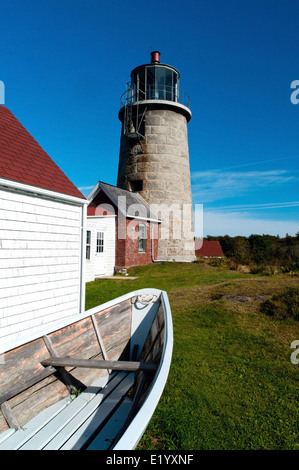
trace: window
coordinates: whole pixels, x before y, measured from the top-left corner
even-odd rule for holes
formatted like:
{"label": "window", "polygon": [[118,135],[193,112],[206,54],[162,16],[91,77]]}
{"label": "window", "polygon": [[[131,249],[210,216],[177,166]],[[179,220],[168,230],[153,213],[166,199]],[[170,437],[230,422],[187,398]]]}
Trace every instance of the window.
{"label": "window", "polygon": [[104,232],[97,232],[97,236],[96,251],[98,253],[103,253],[104,251]]}
{"label": "window", "polygon": [[91,244],[91,231],[87,230],[86,233],[86,259],[89,260],[90,260]]}
{"label": "window", "polygon": [[155,67],[151,66],[153,67],[148,67],[146,68],[147,74],[146,73],[147,83],[147,92],[146,99],[155,99]]}
{"label": "window", "polygon": [[166,66],[162,65],[156,65],[154,66],[146,66],[146,99],[156,99],[174,101],[178,101],[178,84],[179,76],[178,72]]}
{"label": "window", "polygon": [[130,182],[132,191],[135,192],[139,192],[143,190],[143,181],[141,180],[135,180]]}
{"label": "window", "polygon": [[165,69],[165,80],[166,96],[166,100],[173,101],[175,101],[174,92],[174,87],[173,80],[175,77],[175,76],[174,72],[169,69]]}
{"label": "window", "polygon": [[141,252],[146,252],[146,225],[142,224],[139,224],[139,244],[138,251]]}
{"label": "window", "polygon": [[155,98],[157,99],[164,100],[166,99],[165,94],[165,69],[161,67],[157,67],[156,69],[155,78],[155,87],[156,93]]}

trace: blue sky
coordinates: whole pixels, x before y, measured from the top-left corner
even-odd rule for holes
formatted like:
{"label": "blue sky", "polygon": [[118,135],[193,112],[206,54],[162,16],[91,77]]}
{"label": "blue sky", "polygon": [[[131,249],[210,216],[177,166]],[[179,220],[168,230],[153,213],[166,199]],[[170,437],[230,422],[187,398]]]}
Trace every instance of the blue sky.
{"label": "blue sky", "polygon": [[120,100],[133,67],[150,61],[151,50],[161,50],[161,62],[177,67],[181,74],[181,89],[189,94],[192,117],[188,127],[193,204],[204,204],[204,235],[248,235],[255,233],[286,234],[295,235],[299,230],[298,216],[299,144],[299,106],[291,103],[291,82],[299,79],[298,53],[299,43],[299,0],[201,0],[169,1],[71,0],[9,0],[1,4],[0,27],[0,80],[5,84],[5,104],[16,116],[74,183],[85,194],[100,180],[116,185],[120,135],[118,115]]}

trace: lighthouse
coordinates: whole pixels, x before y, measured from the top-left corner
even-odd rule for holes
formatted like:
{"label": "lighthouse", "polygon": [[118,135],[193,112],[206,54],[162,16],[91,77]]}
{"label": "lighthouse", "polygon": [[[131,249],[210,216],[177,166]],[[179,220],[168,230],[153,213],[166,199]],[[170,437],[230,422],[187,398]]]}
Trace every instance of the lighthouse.
{"label": "lighthouse", "polygon": [[160,62],[160,52],[154,50],[151,54],[151,62],[134,68],[131,73],[131,79],[124,94],[122,95],[119,116],[121,123],[121,132],[117,186],[128,191],[139,193],[160,217],[161,221],[159,233],[158,254],[158,260],[190,262],[195,260],[192,205],[188,140],[187,125],[191,118],[191,114],[188,95],[180,89],[180,72],[174,67]]}

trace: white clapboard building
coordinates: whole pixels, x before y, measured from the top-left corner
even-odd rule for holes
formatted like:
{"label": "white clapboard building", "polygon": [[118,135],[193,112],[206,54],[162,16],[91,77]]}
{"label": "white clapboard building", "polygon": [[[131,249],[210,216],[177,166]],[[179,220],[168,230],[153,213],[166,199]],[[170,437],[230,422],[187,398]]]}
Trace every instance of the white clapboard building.
{"label": "white clapboard building", "polygon": [[1,104],[0,109],[0,352],[8,346],[13,347],[41,331],[50,324],[84,311],[85,307],[85,298],[86,212],[87,200],[9,110]]}

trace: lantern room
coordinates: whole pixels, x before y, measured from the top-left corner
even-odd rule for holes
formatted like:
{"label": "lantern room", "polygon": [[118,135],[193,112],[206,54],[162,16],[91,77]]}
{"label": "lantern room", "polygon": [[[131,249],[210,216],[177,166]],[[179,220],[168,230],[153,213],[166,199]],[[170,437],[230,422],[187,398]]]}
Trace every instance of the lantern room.
{"label": "lantern room", "polygon": [[179,102],[179,72],[173,67],[166,65],[160,63],[160,53],[156,51],[151,53],[152,59],[151,64],[142,65],[134,69],[131,74],[132,98],[132,102],[147,100],[151,100],[155,99]]}
{"label": "lantern room", "polygon": [[135,68],[131,73],[131,82],[128,86],[126,93],[122,96],[121,105],[132,104],[144,101],[159,100],[174,102],[179,103],[189,108],[189,98],[187,94],[180,90],[179,85],[180,75],[178,70],[172,66],[160,63],[160,52],[154,50],[151,54],[151,63],[142,65]]}

